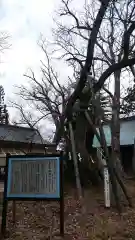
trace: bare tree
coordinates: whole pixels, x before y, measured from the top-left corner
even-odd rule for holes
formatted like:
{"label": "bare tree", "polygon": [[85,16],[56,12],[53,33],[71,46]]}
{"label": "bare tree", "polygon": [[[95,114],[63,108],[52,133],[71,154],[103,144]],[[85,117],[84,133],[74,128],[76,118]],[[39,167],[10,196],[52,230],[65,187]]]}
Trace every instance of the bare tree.
{"label": "bare tree", "polygon": [[[69,98],[66,110],[66,115],[68,115],[68,111],[69,111],[79,95],[84,87],[87,79],[87,75],[91,69],[94,51],[95,44],[95,40],[97,37],[100,26],[106,10],[109,3],[109,1],[106,1],[106,3],[99,6],[98,12],[94,22],[93,21],[93,26],[88,25],[88,20],[85,25],[81,23],[80,25],[78,19],[72,10],[70,10],[69,5],[69,1],[62,1],[62,2],[64,6],[60,13],[60,16],[66,15],[67,16],[73,17],[73,18],[75,22],[75,26],[71,26],[69,30],[69,28],[65,28],[66,30],[68,29],[69,37],[66,33],[66,37],[64,38],[65,35],[63,34],[64,32],[61,34],[61,30],[65,31],[63,26],[62,25],[58,23],[59,27],[59,31],[60,30],[56,36],[56,43],[60,45],[65,51],[64,55],[67,59],[70,64],[74,65],[74,62],[79,64],[79,66],[81,69],[80,78],[78,82],[77,86],[73,94]],[[88,46],[87,51],[85,55],[79,52],[74,43],[73,40],[71,33],[72,29],[79,31],[79,35],[84,36],[84,35],[81,31],[87,30],[88,35],[91,31],[90,38],[87,38],[88,42]],[[65,113],[64,113],[61,119],[61,126],[63,125],[65,117]],[[79,55],[80,57],[80,53],[84,58],[83,60],[78,58]],[[60,134],[58,132],[58,139]],[[85,60],[86,57],[86,62]],[[82,63],[85,62],[84,64]]]}
{"label": "bare tree", "polygon": [[[103,86],[106,80],[113,74],[119,71],[124,68],[129,67],[135,64],[135,56],[129,54],[130,42],[134,28],[134,23],[131,23],[128,29],[124,29],[124,39],[121,39],[122,44],[123,48],[122,56],[120,61],[109,62],[109,59],[105,60],[102,56],[98,55],[97,47],[99,43],[98,42],[98,38],[101,38],[100,33],[101,29],[106,25],[108,26],[108,9],[110,9],[119,1],[94,1],[95,10],[91,13],[91,7],[85,6],[86,10],[85,18],[82,18],[81,21],[78,19],[77,14],[70,9],[70,1],[66,0],[62,0],[63,6],[65,7],[61,9],[60,16],[70,16],[74,21],[75,25],[71,26],[71,24],[69,25],[70,29],[68,28],[62,28],[62,25],[58,22],[60,31],[57,35],[56,44],[63,48],[64,52],[62,57],[65,57],[69,64],[72,65],[75,70],[76,77],[78,77],[78,80],[75,89],[72,93],[68,91],[61,84],[56,73],[50,64],[50,61],[44,47],[43,49],[45,52],[47,59],[47,66],[43,64],[43,69],[41,68],[43,75],[42,81],[37,81],[34,72],[31,72],[31,75],[24,75],[32,81],[33,85],[30,91],[26,88],[22,87],[21,88],[20,94],[23,99],[30,101],[37,105],[40,101],[43,111],[51,113],[51,117],[55,123],[56,129],[56,134],[54,140],[58,145],[60,140],[64,135],[64,126],[65,120],[70,118],[73,106],[76,102],[76,101],[82,97],[82,92],[86,84],[88,77],[91,71],[95,74],[95,66],[100,69],[102,65],[102,71],[98,71],[97,82],[94,82],[90,90],[87,102],[88,101],[91,100],[92,94],[95,95]],[[72,34],[84,40],[85,40],[85,45],[78,50],[76,43],[73,38]],[[113,186],[115,185],[115,181],[113,181],[113,176],[114,170],[110,160],[108,158],[108,164]],[[116,35],[116,42],[119,40]],[[47,79],[47,83],[43,80]]]}
{"label": "bare tree", "polygon": [[10,36],[6,31],[1,31],[0,34],[0,52],[3,53],[3,52],[11,47],[11,46],[10,42],[9,44]]}
{"label": "bare tree", "polygon": [[44,122],[47,118],[50,123],[53,123],[57,130],[60,122],[60,118],[63,111],[66,105],[68,97],[71,95],[72,89],[72,80],[68,77],[64,84],[60,82],[60,77],[57,71],[55,71],[52,62],[51,56],[47,52],[46,42],[42,38],[40,42],[40,47],[43,51],[45,58],[45,62],[41,61],[41,69],[40,67],[41,74],[41,78],[38,79],[32,69],[30,69],[29,73],[25,74],[24,73],[24,77],[28,79],[29,85],[28,87],[24,85],[16,86],[17,92],[16,90],[16,94],[21,100],[22,104],[16,102],[12,100],[9,102],[10,107],[17,109],[19,113],[20,119],[16,119],[16,124],[25,124],[31,127],[35,126],[36,127],[40,125],[41,121]]}
{"label": "bare tree", "polygon": [[[120,126],[119,122],[120,106],[120,77],[122,81],[122,78],[125,71],[125,68],[123,72],[120,65],[124,65],[128,58],[134,57],[134,30],[135,26],[134,21],[135,8],[134,1],[126,1],[124,0],[120,2],[118,1],[110,1],[109,6],[102,20],[102,24],[98,32],[97,37],[95,41],[95,47],[94,49],[91,70],[95,78],[104,78],[105,73],[109,72],[112,67],[113,71],[110,73],[114,73],[107,76],[107,79],[111,75],[112,80],[115,79],[114,89],[115,87],[113,95],[108,89],[106,89],[109,94],[111,98],[112,114],[112,122],[111,126],[112,132],[112,147],[115,157],[115,159],[119,158],[120,150]],[[54,31],[56,42],[61,48],[63,52],[62,57],[64,57],[69,64],[73,66],[76,71],[80,68],[84,71],[84,64],[87,60],[86,49],[87,44],[89,40],[89,36],[93,27],[93,22],[95,21],[98,8],[96,5],[99,1],[94,1],[90,4],[84,5],[84,11],[79,13],[72,10],[70,6],[70,2],[62,0],[63,8],[60,9],[59,16],[66,17],[71,19],[73,24],[71,25],[67,23],[63,25],[60,20],[56,22],[57,27]],[[100,84],[96,83],[94,87],[98,86],[101,88]],[[118,66],[118,70],[116,72],[115,70]]]}
{"label": "bare tree", "polygon": [[[108,14],[109,33],[107,38],[103,37],[103,33],[101,33],[102,46],[103,50],[102,52],[104,53],[103,43],[108,50],[106,53],[107,56],[110,64],[119,63],[123,58],[124,55],[124,59],[125,58],[132,56],[134,52],[134,49],[135,45],[133,40],[134,36],[133,33],[135,26],[134,22],[133,21],[135,14],[135,8],[134,1],[121,1],[121,3],[113,1],[110,8],[109,9]],[[120,162],[115,160],[120,158],[120,125],[119,121],[120,109],[120,78],[122,81],[123,74],[125,74],[125,70],[123,73],[120,68],[120,70],[116,71],[113,76],[114,78],[114,93],[112,99],[112,120],[111,124],[112,136],[112,148],[115,162],[118,163],[118,167],[121,168],[119,163]],[[129,45],[129,39],[131,40]],[[101,47],[100,44],[99,47]]]}

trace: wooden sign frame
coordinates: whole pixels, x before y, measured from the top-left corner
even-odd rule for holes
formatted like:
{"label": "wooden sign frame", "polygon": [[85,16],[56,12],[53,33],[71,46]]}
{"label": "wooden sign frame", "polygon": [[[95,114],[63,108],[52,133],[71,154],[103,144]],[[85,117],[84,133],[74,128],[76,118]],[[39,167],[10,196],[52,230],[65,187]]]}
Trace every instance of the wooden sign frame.
{"label": "wooden sign frame", "polygon": [[[4,185],[3,204],[2,218],[1,227],[1,235],[4,236],[6,231],[6,223],[7,213],[8,201],[49,201],[59,201],[60,203],[60,233],[63,237],[64,235],[64,197],[63,180],[64,182],[63,175],[63,152],[59,152],[61,153],[39,155],[37,154],[18,155],[13,155],[7,154],[6,159],[5,176]],[[45,196],[39,197],[8,197],[8,191],[7,193],[9,183],[7,182],[10,180],[8,175],[9,171],[9,163],[11,160],[12,159],[21,159],[23,160],[27,158],[28,159],[33,158],[33,161],[35,157],[36,158],[40,159],[41,158],[59,158],[59,196],[55,197],[43,197]]]}

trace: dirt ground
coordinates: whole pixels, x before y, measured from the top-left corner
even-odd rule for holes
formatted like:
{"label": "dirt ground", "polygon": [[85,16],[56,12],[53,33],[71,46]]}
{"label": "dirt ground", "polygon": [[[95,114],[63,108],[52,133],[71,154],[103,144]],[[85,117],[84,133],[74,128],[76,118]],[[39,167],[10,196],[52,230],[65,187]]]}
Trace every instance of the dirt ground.
{"label": "dirt ground", "polygon": [[[125,240],[123,239],[131,240],[135,240],[135,206],[131,209],[125,204],[122,205],[123,212],[121,216],[119,215],[114,207],[110,209],[105,209],[104,206],[103,189],[98,189],[92,188],[89,190],[85,191],[85,200],[86,213],[82,216],[80,205],[76,198],[76,191],[73,189],[65,193],[65,214],[64,212],[65,220],[65,240],[86,240],[84,239],[93,240]],[[9,203],[8,209],[7,224],[7,235],[6,239],[26,240],[24,239],[32,240],[61,239],[59,235],[59,203],[50,202],[17,202],[16,207],[16,222],[17,223],[13,224],[12,217],[12,203]],[[133,205],[135,201],[135,182],[130,180],[126,184],[128,189],[129,195],[132,197]]]}

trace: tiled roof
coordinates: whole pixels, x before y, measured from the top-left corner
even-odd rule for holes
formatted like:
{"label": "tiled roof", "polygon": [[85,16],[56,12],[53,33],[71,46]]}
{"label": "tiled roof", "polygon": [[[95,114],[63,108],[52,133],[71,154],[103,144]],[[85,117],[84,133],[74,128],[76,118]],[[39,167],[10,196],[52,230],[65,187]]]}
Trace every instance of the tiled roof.
{"label": "tiled roof", "polygon": [[40,144],[49,144],[48,142],[44,141],[38,131],[35,129],[23,127],[12,125],[10,125],[0,124],[0,140],[7,141],[17,142],[28,143],[33,142],[31,143]]}

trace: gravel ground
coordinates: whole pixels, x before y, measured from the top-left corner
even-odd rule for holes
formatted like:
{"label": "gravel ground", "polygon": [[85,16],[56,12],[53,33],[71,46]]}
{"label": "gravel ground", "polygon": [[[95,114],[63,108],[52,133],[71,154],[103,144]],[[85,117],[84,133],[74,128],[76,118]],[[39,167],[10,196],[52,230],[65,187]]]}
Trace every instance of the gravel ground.
{"label": "gravel ground", "polygon": [[[76,198],[76,192],[73,188],[72,190],[66,194],[65,201],[65,240],[76,240],[74,239],[83,240],[100,240],[98,239],[107,240],[125,240],[123,239],[131,240],[135,240],[135,209],[134,207],[131,209],[126,206],[127,205],[123,206],[123,212],[121,216],[119,216],[114,207],[108,210],[104,208],[103,192],[99,189],[93,189],[85,191],[85,200],[86,213],[82,216],[80,205]],[[7,237],[4,239],[15,240],[23,240],[27,239],[29,240],[33,239],[34,240],[61,239],[59,235],[59,203],[55,202],[24,202],[17,202],[16,207],[16,222],[17,223],[13,224],[12,217],[12,203],[9,203],[8,211],[7,224]],[[129,181],[127,184],[128,190],[134,202],[135,198],[135,182]]]}

